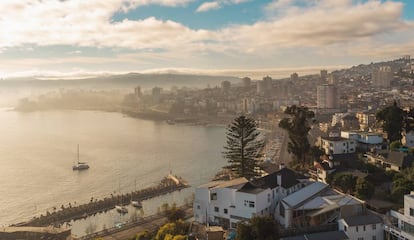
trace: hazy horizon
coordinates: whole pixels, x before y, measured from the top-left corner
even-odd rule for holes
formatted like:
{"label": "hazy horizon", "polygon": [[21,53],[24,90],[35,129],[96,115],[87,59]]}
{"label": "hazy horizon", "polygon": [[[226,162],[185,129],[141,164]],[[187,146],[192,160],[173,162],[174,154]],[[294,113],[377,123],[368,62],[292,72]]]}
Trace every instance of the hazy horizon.
{"label": "hazy horizon", "polygon": [[248,76],[259,79],[263,75],[272,75],[265,71],[291,70],[309,68],[327,68],[382,61],[414,53],[414,2],[409,0],[381,1],[349,0],[332,1],[326,0],[307,1],[303,0],[267,0],[261,1],[239,0],[215,0],[211,1],[191,0],[140,0],[82,1],[78,0],[62,1],[1,1],[0,34],[4,36],[0,40],[0,77],[44,75],[51,76],[85,76],[103,73],[150,72],[186,72],[208,74],[229,74],[240,77]]}

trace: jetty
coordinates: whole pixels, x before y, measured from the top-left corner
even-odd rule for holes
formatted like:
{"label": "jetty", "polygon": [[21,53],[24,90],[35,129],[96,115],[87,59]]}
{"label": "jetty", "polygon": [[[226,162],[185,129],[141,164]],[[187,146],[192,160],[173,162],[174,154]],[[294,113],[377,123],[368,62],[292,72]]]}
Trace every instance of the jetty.
{"label": "jetty", "polygon": [[[15,226],[23,226],[44,227],[49,225],[53,225],[57,226],[70,221],[85,218],[88,216],[107,211],[115,208],[115,205],[119,204],[121,199],[134,199],[138,201],[142,201],[148,199],[183,189],[189,187],[188,183],[180,177],[177,177],[170,174],[163,178],[158,185],[124,194],[114,195],[100,199],[94,199],[92,198],[90,202],[75,206],[70,205],[66,207],[62,205],[61,209],[51,212],[47,211],[45,215],[41,214],[39,217],[35,217],[30,221],[14,225]],[[129,202],[124,204],[125,205],[129,205]]]}

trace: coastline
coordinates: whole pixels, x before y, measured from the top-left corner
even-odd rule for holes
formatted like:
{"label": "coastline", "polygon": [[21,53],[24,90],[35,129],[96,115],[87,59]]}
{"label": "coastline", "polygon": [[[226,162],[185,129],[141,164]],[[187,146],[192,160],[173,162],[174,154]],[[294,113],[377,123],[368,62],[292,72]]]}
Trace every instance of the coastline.
{"label": "coastline", "polygon": [[112,112],[119,113],[132,118],[136,118],[145,120],[149,120],[161,122],[165,122],[171,125],[177,124],[212,127],[226,127],[236,116],[226,116],[222,117],[202,115],[196,116],[180,115],[157,111],[149,110],[138,110],[124,107],[120,106],[112,106],[110,107],[69,107],[65,108],[47,107],[48,108],[32,107],[28,108],[24,107],[17,107],[9,108],[10,111],[25,112],[55,111],[91,111]]}

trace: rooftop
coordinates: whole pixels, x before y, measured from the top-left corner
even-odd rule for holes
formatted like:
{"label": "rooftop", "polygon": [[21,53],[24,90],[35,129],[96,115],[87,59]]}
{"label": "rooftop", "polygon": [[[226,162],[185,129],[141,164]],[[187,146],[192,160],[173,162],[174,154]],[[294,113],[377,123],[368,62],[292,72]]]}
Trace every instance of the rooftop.
{"label": "rooftop", "polygon": [[330,186],[326,184],[321,182],[315,182],[311,184],[284,198],[283,199],[282,201],[291,207],[294,208],[301,203],[309,199],[329,187]]}
{"label": "rooftop", "polygon": [[382,223],[383,221],[378,215],[370,214],[368,215],[363,215],[357,216],[347,217],[343,219],[348,225],[349,226],[367,225],[370,224]]}
{"label": "rooftop", "polygon": [[202,185],[198,187],[201,188],[206,188],[210,189],[217,188],[238,188],[242,187],[244,183],[248,182],[249,181],[245,178],[239,178],[228,181],[213,181]]}
{"label": "rooftop", "polygon": [[280,239],[282,240],[322,240],[326,239],[333,240],[347,240],[349,239],[347,235],[342,231],[332,231],[328,232],[322,232],[318,233],[306,234],[298,236],[289,237],[283,238]]}

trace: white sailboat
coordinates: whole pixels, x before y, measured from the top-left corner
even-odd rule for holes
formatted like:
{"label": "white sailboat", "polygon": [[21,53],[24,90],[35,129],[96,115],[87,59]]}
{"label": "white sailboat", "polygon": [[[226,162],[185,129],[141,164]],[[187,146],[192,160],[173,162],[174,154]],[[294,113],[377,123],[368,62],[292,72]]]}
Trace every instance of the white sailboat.
{"label": "white sailboat", "polygon": [[85,170],[89,169],[89,165],[85,162],[80,162],[79,159],[79,145],[78,143],[77,150],[77,163],[74,163],[73,167],[71,168],[74,170]]}
{"label": "white sailboat", "polygon": [[[133,200],[132,201],[132,196],[131,199],[131,205],[137,208],[142,208],[142,204],[141,201]],[[135,192],[136,190],[136,179],[135,181]]]}
{"label": "white sailboat", "polygon": [[115,206],[116,211],[117,211],[122,214],[124,214],[128,213],[128,211],[127,206],[126,208],[123,204],[122,198],[123,200],[123,196],[120,190],[120,183],[119,185],[119,192],[121,195],[121,200],[120,204]]}

